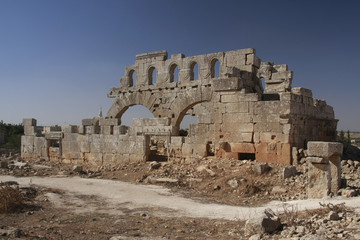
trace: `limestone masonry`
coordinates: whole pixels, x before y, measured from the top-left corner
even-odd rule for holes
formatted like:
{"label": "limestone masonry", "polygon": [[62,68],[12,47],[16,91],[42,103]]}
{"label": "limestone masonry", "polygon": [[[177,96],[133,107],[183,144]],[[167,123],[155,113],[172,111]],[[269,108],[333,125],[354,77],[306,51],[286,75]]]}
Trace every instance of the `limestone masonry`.
{"label": "limestone masonry", "polygon": [[[255,49],[245,49],[187,57],[182,54],[173,54],[169,59],[166,51],[155,52],[137,55],[135,65],[125,67],[125,74],[120,80],[120,86],[111,88],[108,97],[115,98],[105,117],[95,117],[91,119],[83,119],[80,126],[38,127],[35,119],[24,119],[25,134],[22,138],[21,154],[23,159],[42,159],[69,162],[85,162],[97,165],[127,161],[165,160],[171,157],[195,157],[216,156],[220,158],[253,159],[262,162],[292,163],[292,153],[295,148],[306,148],[308,141],[335,141],[337,124],[332,107],[322,100],[314,99],[311,90],[299,87],[292,88],[293,71],[288,70],[287,65],[275,65],[271,62],[263,62],[256,56]],[[146,119],[134,119],[132,127],[121,126],[121,117],[129,107],[140,103],[153,113],[154,118]],[[198,116],[198,123],[191,125],[187,136],[181,136],[180,124],[186,114]],[[262,79],[265,79],[265,87],[262,86]],[[175,76],[177,68],[179,73]]]}

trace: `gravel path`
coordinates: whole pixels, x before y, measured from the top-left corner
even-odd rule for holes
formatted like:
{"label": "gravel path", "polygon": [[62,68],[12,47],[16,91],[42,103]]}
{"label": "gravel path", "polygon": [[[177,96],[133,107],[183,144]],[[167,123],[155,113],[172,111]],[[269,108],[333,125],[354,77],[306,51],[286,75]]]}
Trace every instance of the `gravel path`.
{"label": "gravel path", "polygon": [[[196,218],[204,218],[234,220],[245,220],[255,216],[264,211],[264,209],[269,208],[278,213],[284,212],[284,208],[296,210],[302,210],[320,208],[319,202],[336,204],[345,202],[346,206],[360,209],[360,197],[346,198],[341,197],[325,199],[313,199],[284,202],[272,202],[260,207],[244,207],[219,204],[211,204],[202,202],[199,199],[195,200],[172,193],[168,188],[152,185],[138,185],[130,183],[118,181],[99,179],[90,179],[75,177],[24,177],[18,178],[11,176],[0,175],[0,181],[16,181],[22,186],[28,186],[32,184],[49,188],[58,189],[64,191],[70,200],[75,202],[78,206],[84,210],[95,211],[103,211],[107,209],[109,213],[120,214],[116,209],[144,209],[154,215],[160,216],[177,217],[185,216]],[[79,205],[76,199],[77,195],[94,196],[99,198],[101,202],[96,205],[87,204],[86,200]],[[60,203],[61,199],[53,197],[49,200]]]}

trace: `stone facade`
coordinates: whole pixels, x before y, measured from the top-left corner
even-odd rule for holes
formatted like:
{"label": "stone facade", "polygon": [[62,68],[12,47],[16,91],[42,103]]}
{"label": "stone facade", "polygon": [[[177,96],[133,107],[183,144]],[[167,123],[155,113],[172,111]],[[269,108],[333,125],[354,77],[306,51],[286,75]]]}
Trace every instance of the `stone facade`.
{"label": "stone facade", "polygon": [[[233,51],[223,52],[187,57],[182,54],[173,54],[169,59],[166,51],[155,52],[137,55],[134,65],[126,67],[125,74],[120,80],[120,87],[111,88],[108,97],[115,99],[106,116],[83,120],[81,126],[63,126],[55,131],[37,127],[35,119],[24,119],[25,135],[22,139],[22,158],[34,159],[39,157],[67,161],[83,161],[98,164],[120,161],[138,161],[152,159],[155,145],[161,142],[164,151],[160,155],[183,157],[200,157],[209,156],[228,157],[240,159],[256,159],[263,162],[275,162],[291,164],[291,148],[305,148],[308,141],[335,141],[337,121],[334,117],[334,110],[323,101],[313,98],[311,90],[299,87],[291,88],[293,74],[286,65],[275,65],[270,62],[261,62],[253,48]],[[153,113],[154,119],[134,119],[133,126],[129,128],[121,125],[121,117],[129,107],[138,104],[143,105]],[[180,124],[186,114],[197,115],[198,123],[190,126],[188,137],[179,136]],[[266,81],[262,87],[262,79]],[[41,131],[41,137],[37,131]]]}

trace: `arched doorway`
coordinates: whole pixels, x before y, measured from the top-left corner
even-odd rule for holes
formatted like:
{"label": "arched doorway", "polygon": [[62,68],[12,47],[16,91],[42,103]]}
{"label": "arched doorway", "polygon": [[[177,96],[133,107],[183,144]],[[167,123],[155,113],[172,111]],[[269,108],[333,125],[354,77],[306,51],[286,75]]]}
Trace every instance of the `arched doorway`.
{"label": "arched doorway", "polygon": [[148,109],[142,105],[131,105],[133,106],[128,106],[123,112],[121,116],[120,115],[122,125],[131,126],[132,126],[133,120],[135,118],[153,118],[154,116],[149,109]]}
{"label": "arched doorway", "polygon": [[198,122],[198,118],[195,114],[188,112],[183,118],[180,124],[180,128],[179,133],[180,136],[188,136],[188,134],[190,130],[190,126],[193,124],[197,124]]}

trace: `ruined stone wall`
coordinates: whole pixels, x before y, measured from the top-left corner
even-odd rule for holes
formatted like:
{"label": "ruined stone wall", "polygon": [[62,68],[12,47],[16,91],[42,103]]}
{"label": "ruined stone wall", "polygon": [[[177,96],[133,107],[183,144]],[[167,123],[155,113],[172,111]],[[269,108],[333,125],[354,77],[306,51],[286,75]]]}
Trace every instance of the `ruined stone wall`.
{"label": "ruined stone wall", "polygon": [[42,158],[46,160],[59,161],[70,163],[89,163],[95,165],[100,165],[114,163],[132,161],[142,161],[146,160],[148,150],[150,146],[150,140],[148,136],[152,136],[163,135],[170,136],[173,129],[169,124],[168,119],[134,119],[132,128],[120,125],[118,119],[107,119],[99,117],[91,119],[83,119],[81,126],[68,125],[44,130],[44,127],[37,127],[35,119],[24,119],[23,124],[27,134],[22,137],[21,155],[23,159],[29,159],[34,160]]}
{"label": "ruined stone wall", "polygon": [[[327,105],[325,101],[314,99],[311,90],[303,88],[291,88],[293,72],[289,71],[287,65],[275,65],[269,62],[263,62],[257,57],[254,48],[186,57],[182,54],[173,54],[169,60],[166,51],[137,55],[134,65],[126,67],[125,74],[120,81],[120,87],[111,88],[108,97],[115,99],[105,118],[84,119],[81,126],[62,126],[60,133],[49,133],[43,137],[35,137],[38,128],[31,119],[24,121],[25,133],[23,140],[23,156],[38,156],[69,161],[87,161],[96,164],[128,160],[140,161],[149,159],[151,140],[155,136],[166,136],[168,154],[177,157],[196,157],[213,156],[241,159],[254,159],[265,162],[276,162],[290,164],[292,148],[305,148],[308,141],[335,141],[337,122],[332,107]],[[128,129],[121,125],[121,117],[129,107],[138,104],[143,105],[153,113],[154,119],[134,120],[133,126]],[[198,123],[190,126],[190,131],[187,137],[179,136],[180,124],[186,114],[197,115]],[[216,61],[220,64],[219,74],[216,76]],[[61,148],[50,147],[59,141]],[[178,82],[175,75],[175,68],[179,69]],[[265,79],[265,90],[261,82],[261,78]],[[198,66],[198,78],[194,75]]]}
{"label": "ruined stone wall", "polygon": [[[199,104],[212,101],[215,75],[215,63],[219,61],[220,65],[219,76],[215,79],[226,79],[226,81],[219,81],[220,87],[225,91],[261,91],[259,81],[256,77],[256,70],[260,65],[260,60],[255,55],[255,49],[245,49],[237,51],[222,52],[190,57],[186,57],[182,54],[174,54],[171,59],[167,59],[167,55],[166,51],[137,55],[135,64],[131,66],[126,67],[125,76],[121,77],[120,86],[111,89],[108,97],[115,99],[107,114],[109,118],[121,118],[122,114],[127,110],[129,106],[140,104],[146,107],[153,113],[154,117],[167,117],[172,119],[171,124],[177,128],[188,110]],[[174,69],[179,68],[178,82],[175,82]],[[156,82],[152,82],[152,72],[156,69],[157,73]],[[198,65],[198,80],[194,75],[195,65]],[[132,77],[136,71],[136,80]]]}
{"label": "ruined stone wall", "polygon": [[334,118],[334,112],[325,102],[315,99],[308,95],[304,94],[300,91],[304,91],[309,94],[312,91],[301,88],[295,88],[290,92],[285,92],[279,93],[279,100],[269,100],[266,95],[261,95],[257,93],[225,92],[219,92],[215,98],[219,100],[211,107],[212,111],[207,118],[199,117],[199,124],[192,126],[190,139],[187,140],[188,145],[185,149],[193,148],[195,152],[185,151],[189,154],[195,154],[199,156],[206,156],[206,142],[213,142],[216,146],[220,146],[222,142],[227,143],[224,152],[221,156],[239,158],[247,157],[251,154],[255,154],[255,158],[260,161],[290,163],[291,161],[291,147],[305,148],[307,142],[312,140],[325,141],[334,141],[336,126],[337,122]]}

